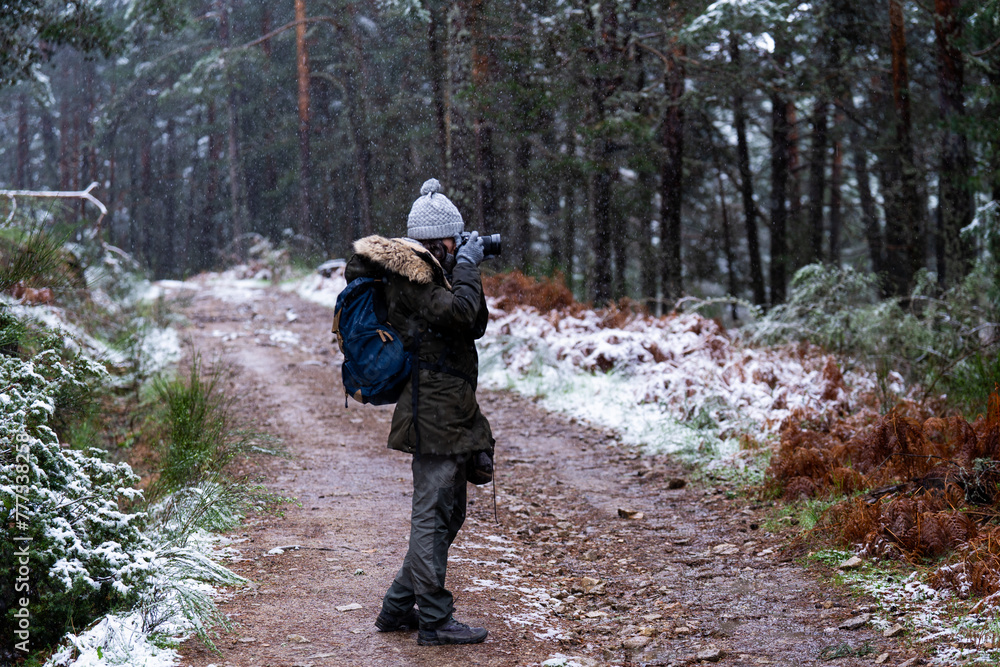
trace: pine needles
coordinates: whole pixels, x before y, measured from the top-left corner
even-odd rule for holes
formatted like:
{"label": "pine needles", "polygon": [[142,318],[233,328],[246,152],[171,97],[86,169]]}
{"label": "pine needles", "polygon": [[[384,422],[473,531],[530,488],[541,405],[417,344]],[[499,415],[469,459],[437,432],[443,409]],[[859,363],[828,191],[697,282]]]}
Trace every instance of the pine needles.
{"label": "pine needles", "polygon": [[18,286],[33,287],[57,287],[66,283],[64,242],[65,238],[47,231],[39,224],[29,224],[25,226],[7,227],[0,229],[0,292],[6,292]]}

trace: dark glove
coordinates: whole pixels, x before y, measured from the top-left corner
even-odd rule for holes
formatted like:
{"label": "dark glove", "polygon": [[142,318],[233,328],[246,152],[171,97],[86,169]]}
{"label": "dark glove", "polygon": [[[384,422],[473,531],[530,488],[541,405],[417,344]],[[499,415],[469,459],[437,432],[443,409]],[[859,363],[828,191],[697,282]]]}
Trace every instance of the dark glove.
{"label": "dark glove", "polygon": [[470,263],[477,266],[484,260],[484,253],[483,242],[477,232],[473,231],[466,242],[461,246],[456,255],[456,259],[457,263]]}

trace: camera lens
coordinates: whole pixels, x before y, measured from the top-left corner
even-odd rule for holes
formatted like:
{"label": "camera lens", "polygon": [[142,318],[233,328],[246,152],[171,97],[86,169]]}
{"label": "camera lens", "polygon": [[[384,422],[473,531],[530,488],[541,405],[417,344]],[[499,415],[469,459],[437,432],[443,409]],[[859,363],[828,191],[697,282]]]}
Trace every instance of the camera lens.
{"label": "camera lens", "polygon": [[487,255],[497,256],[501,255],[502,248],[501,235],[497,233],[482,237],[484,252]]}

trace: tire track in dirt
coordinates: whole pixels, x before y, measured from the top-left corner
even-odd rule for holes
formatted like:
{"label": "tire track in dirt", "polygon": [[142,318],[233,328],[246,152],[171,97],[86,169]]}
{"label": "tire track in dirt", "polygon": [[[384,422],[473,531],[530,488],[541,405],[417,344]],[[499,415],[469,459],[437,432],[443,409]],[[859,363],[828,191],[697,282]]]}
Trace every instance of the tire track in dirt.
{"label": "tire track in dirt", "polygon": [[[793,563],[780,561],[778,539],[758,528],[768,509],[718,488],[679,483],[687,473],[666,457],[640,457],[617,442],[614,435],[538,409],[532,402],[508,393],[481,391],[481,404],[497,436],[497,526],[489,487],[470,487],[469,518],[452,549],[448,577],[459,619],[491,630],[486,644],[462,647],[418,647],[414,633],[376,633],[373,624],[383,594],[406,552],[410,488],[409,457],[385,448],[392,407],[344,406],[337,358],[329,334],[330,311],[285,292],[257,289],[244,302],[222,301],[205,291],[197,293],[183,308],[192,325],[183,333],[207,360],[219,355],[238,371],[232,386],[245,416],[283,440],[290,458],[257,460],[247,470],[261,474],[270,490],[302,503],[286,507],[283,516],[252,517],[234,534],[241,558],[229,565],[254,584],[228,594],[219,607],[232,618],[234,629],[216,639],[217,653],[193,639],[181,646],[184,666],[452,665],[514,666],[537,664],[555,654],[579,656],[598,664],[689,665],[717,650],[719,665],[819,665],[822,648],[847,643],[856,648],[866,642],[896,665],[910,655],[870,629],[838,630],[838,624],[864,610],[865,602],[844,600]],[[837,665],[871,665],[873,656],[840,658]],[[619,508],[643,513],[637,520],[619,517]],[[269,551],[296,544],[278,555]],[[356,603],[361,609],[337,611]]]}

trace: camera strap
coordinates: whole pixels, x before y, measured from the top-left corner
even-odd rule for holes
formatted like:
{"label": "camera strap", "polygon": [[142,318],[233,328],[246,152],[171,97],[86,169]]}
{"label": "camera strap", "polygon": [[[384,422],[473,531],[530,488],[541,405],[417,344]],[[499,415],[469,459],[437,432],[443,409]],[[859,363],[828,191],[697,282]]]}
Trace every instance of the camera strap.
{"label": "camera strap", "polygon": [[414,432],[415,448],[415,458],[420,458],[420,446],[421,442],[420,435],[418,413],[419,375],[421,364],[419,360],[420,347],[422,334],[418,326],[416,328],[413,346],[411,352],[412,357],[411,364],[411,377],[412,381],[411,394],[411,400],[412,420]]}

